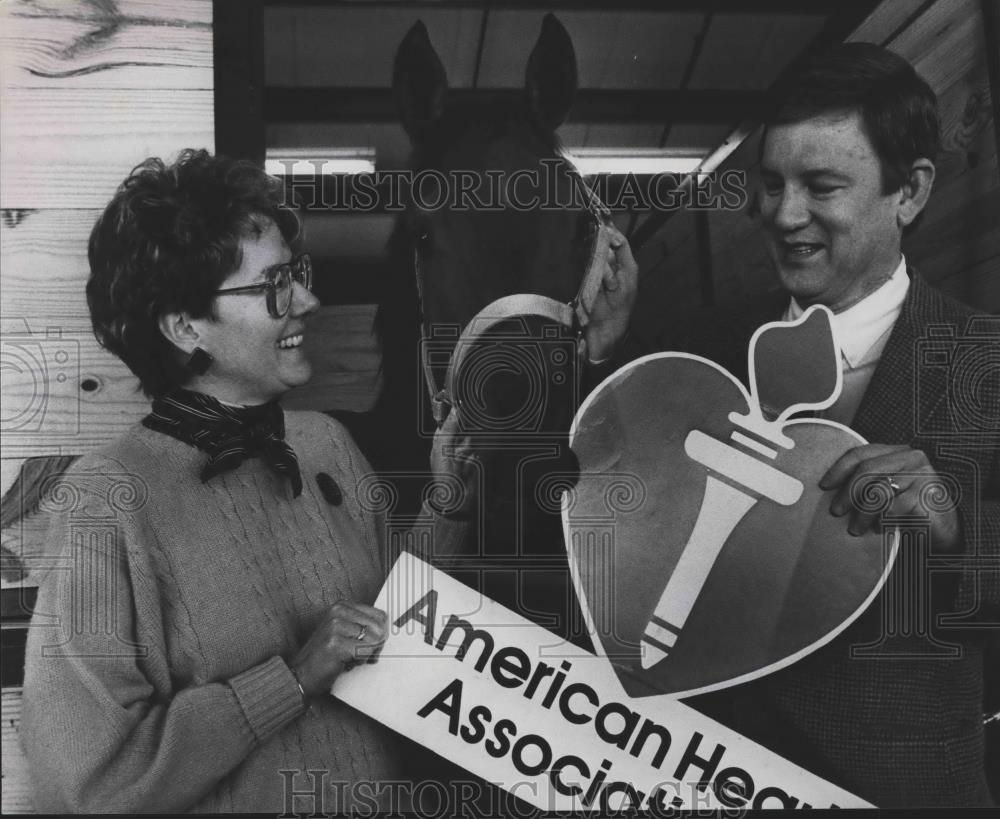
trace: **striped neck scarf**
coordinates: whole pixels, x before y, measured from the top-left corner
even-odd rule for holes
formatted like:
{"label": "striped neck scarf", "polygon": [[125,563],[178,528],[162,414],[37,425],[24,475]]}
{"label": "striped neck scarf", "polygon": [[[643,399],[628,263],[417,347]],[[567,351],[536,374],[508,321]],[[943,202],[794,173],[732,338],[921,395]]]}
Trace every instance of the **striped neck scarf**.
{"label": "striped neck scarf", "polygon": [[200,476],[203,483],[217,475],[237,467],[248,457],[261,457],[275,472],[291,479],[294,497],[301,495],[302,483],[298,460],[293,450],[284,440],[285,433],[283,412],[277,399],[262,405],[245,407],[228,406],[207,395],[182,389],[177,389],[152,401],[152,412],[141,421],[148,428],[168,435],[206,452],[209,459]]}

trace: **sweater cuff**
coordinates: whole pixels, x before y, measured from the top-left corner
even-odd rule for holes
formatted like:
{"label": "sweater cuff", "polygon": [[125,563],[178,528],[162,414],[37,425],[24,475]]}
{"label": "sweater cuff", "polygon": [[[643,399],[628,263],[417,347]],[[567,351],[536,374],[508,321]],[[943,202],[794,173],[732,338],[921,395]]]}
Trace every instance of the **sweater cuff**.
{"label": "sweater cuff", "polygon": [[262,743],[272,734],[304,710],[304,705],[296,679],[282,658],[275,656],[265,662],[235,676],[228,681],[258,742]]}

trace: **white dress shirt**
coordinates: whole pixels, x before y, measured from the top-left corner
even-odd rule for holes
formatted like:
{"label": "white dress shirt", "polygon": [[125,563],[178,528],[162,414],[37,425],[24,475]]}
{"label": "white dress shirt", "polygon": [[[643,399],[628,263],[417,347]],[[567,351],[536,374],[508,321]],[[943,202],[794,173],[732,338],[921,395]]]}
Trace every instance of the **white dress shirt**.
{"label": "white dress shirt", "polygon": [[[900,262],[889,279],[877,289],[847,309],[833,315],[832,322],[834,337],[841,352],[841,363],[843,375],[843,390],[834,405],[816,415],[849,425],[852,421],[884,349],[894,325],[900,314],[910,283],[906,270],[905,258],[901,257]],[[784,321],[793,321],[802,316],[804,309],[793,297],[784,315]]]}

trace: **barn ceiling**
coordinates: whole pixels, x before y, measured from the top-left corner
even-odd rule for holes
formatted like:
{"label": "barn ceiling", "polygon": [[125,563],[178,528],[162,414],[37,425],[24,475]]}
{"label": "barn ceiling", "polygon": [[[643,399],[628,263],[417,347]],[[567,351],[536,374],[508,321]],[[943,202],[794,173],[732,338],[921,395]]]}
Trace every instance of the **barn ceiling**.
{"label": "barn ceiling", "polygon": [[767,92],[797,57],[820,43],[843,39],[877,3],[872,0],[665,0],[658,2],[478,2],[367,0],[320,2],[266,0],[264,14],[265,116],[268,148],[328,146],[374,148],[379,168],[402,167],[409,147],[396,119],[389,86],[396,47],[413,23],[422,19],[446,70],[450,87],[460,94],[485,89],[515,93],[523,84],[525,66],[546,12],[554,12],[570,34],[576,50],[580,88],[574,109],[559,133],[567,148],[662,148],[708,154],[742,121],[760,109]]}
{"label": "barn ceiling", "polygon": [[[263,0],[264,117],[267,152],[272,156],[290,148],[358,148],[374,151],[379,171],[406,166],[410,146],[397,118],[390,86],[396,48],[414,22],[423,21],[447,73],[451,94],[518,94],[523,85],[525,66],[546,12],[554,12],[574,41],[580,86],[574,107],[558,134],[567,149],[659,149],[706,157],[741,134],[802,56],[824,44],[843,41],[879,3],[875,0],[627,0],[486,3],[450,0],[403,2],[396,0]],[[331,298],[366,301],[369,292],[355,283],[375,280],[394,218],[389,212],[335,213],[314,210],[304,214],[310,246],[319,263],[320,281],[334,282]]]}

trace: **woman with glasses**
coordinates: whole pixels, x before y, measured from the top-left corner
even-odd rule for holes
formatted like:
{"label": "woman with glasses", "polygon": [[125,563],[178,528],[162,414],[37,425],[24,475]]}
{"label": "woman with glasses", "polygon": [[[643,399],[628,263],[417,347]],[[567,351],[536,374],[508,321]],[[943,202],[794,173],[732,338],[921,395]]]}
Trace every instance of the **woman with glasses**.
{"label": "woman with glasses", "polygon": [[[27,648],[22,731],[40,810],[104,812],[178,811],[329,812],[348,810],[357,802],[387,808],[392,783],[406,778],[397,736],[327,694],[334,679],[358,661],[374,661],[388,628],[385,613],[372,607],[393,556],[386,552],[383,522],[357,489],[371,469],[342,426],[320,413],[283,412],[278,400],[288,389],[307,383],[312,372],[302,346],[317,307],[309,256],[293,254],[299,228],[295,215],[282,207],[282,185],[251,164],[187,150],[173,166],[147,159],[124,182],[92,231],[87,295],[97,339],[131,368],[152,400],[151,414],[102,451],[78,460],[57,496],[71,497],[50,536],[60,540],[61,562],[42,584]],[[439,555],[461,540],[466,525],[424,509]],[[461,489],[471,474],[468,464],[434,455],[439,472]],[[470,495],[455,510],[462,517]]]}

